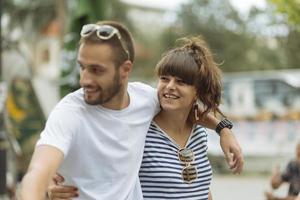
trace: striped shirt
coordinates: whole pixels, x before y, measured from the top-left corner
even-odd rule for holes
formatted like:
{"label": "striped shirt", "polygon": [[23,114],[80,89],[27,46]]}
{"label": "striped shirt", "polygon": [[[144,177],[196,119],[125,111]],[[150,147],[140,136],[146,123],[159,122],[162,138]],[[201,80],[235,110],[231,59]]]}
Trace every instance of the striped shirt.
{"label": "striped shirt", "polygon": [[196,180],[191,183],[185,183],[182,178],[182,170],[185,165],[178,159],[178,152],[179,148],[177,144],[165,133],[159,127],[155,122],[152,122],[147,134],[146,141],[142,163],[139,175],[142,188],[143,194],[145,200],[154,199],[173,199],[196,200],[207,200],[208,198],[209,188],[212,177],[212,170],[207,155],[207,134],[206,129],[198,125],[194,127],[186,145],[186,148],[193,150],[196,159],[190,164],[196,166],[198,175]]}

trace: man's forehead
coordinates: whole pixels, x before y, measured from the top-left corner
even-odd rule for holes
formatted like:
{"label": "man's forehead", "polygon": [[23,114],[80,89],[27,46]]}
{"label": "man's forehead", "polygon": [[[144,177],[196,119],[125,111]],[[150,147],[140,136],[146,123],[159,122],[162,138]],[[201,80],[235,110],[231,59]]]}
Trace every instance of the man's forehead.
{"label": "man's forehead", "polygon": [[80,44],[79,48],[79,52],[82,51],[89,49],[95,49],[104,50],[110,52],[112,52],[112,48],[108,43],[98,42],[84,42]]}
{"label": "man's forehead", "polygon": [[86,63],[87,62],[96,62],[100,61],[107,62],[113,61],[113,54],[112,50],[110,46],[106,44],[92,44],[87,43],[89,44],[82,44],[80,45],[77,57],[77,60],[82,63],[82,62]]}

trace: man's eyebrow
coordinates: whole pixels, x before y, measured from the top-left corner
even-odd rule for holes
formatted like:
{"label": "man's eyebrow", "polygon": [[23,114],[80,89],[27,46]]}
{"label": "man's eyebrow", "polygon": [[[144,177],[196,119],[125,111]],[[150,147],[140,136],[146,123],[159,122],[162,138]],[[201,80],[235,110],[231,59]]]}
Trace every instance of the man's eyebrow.
{"label": "man's eyebrow", "polygon": [[[91,67],[96,67],[104,70],[105,68],[103,65],[99,64],[91,64],[86,66]],[[77,63],[82,66],[83,64],[78,60],[77,59]]]}

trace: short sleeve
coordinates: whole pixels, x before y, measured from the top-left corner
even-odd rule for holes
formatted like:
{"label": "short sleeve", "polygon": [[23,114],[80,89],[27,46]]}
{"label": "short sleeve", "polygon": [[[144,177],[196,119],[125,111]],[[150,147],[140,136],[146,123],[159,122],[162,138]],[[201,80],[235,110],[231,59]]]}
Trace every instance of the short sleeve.
{"label": "short sleeve", "polygon": [[137,82],[131,82],[130,85],[133,85],[139,88],[139,93],[140,91],[142,95],[145,95],[151,104],[151,106],[154,110],[154,115],[155,115],[161,110],[159,101],[157,91],[158,90],[149,85],[143,83]]}
{"label": "short sleeve", "polygon": [[53,146],[57,148],[63,152],[64,156],[66,156],[71,146],[73,138],[78,130],[79,123],[78,122],[77,116],[78,116],[75,111],[63,109],[56,109],[51,112],[51,113],[46,123],[46,125],[40,136],[40,138],[37,143],[37,147],[39,145],[48,145]]}
{"label": "short sleeve", "polygon": [[149,94],[151,99],[153,99],[153,102],[155,110],[155,115],[161,110],[159,101],[157,91],[158,90],[151,87],[149,88],[151,88]]}

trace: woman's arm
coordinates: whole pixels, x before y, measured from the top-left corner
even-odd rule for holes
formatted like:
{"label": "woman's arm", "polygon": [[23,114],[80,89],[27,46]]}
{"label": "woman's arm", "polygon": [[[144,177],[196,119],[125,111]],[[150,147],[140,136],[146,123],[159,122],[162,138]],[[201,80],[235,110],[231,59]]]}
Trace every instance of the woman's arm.
{"label": "woman's arm", "polygon": [[[227,128],[223,128],[220,132],[220,145],[225,156],[225,157],[230,169],[232,170],[234,174],[241,173],[243,169],[244,161],[242,150],[231,129]],[[208,116],[198,119],[196,123],[201,125],[210,129],[216,130],[216,128],[221,121],[211,114],[206,115]]]}
{"label": "woman's arm", "polygon": [[212,200],[212,196],[211,191],[209,191],[208,200]]}

